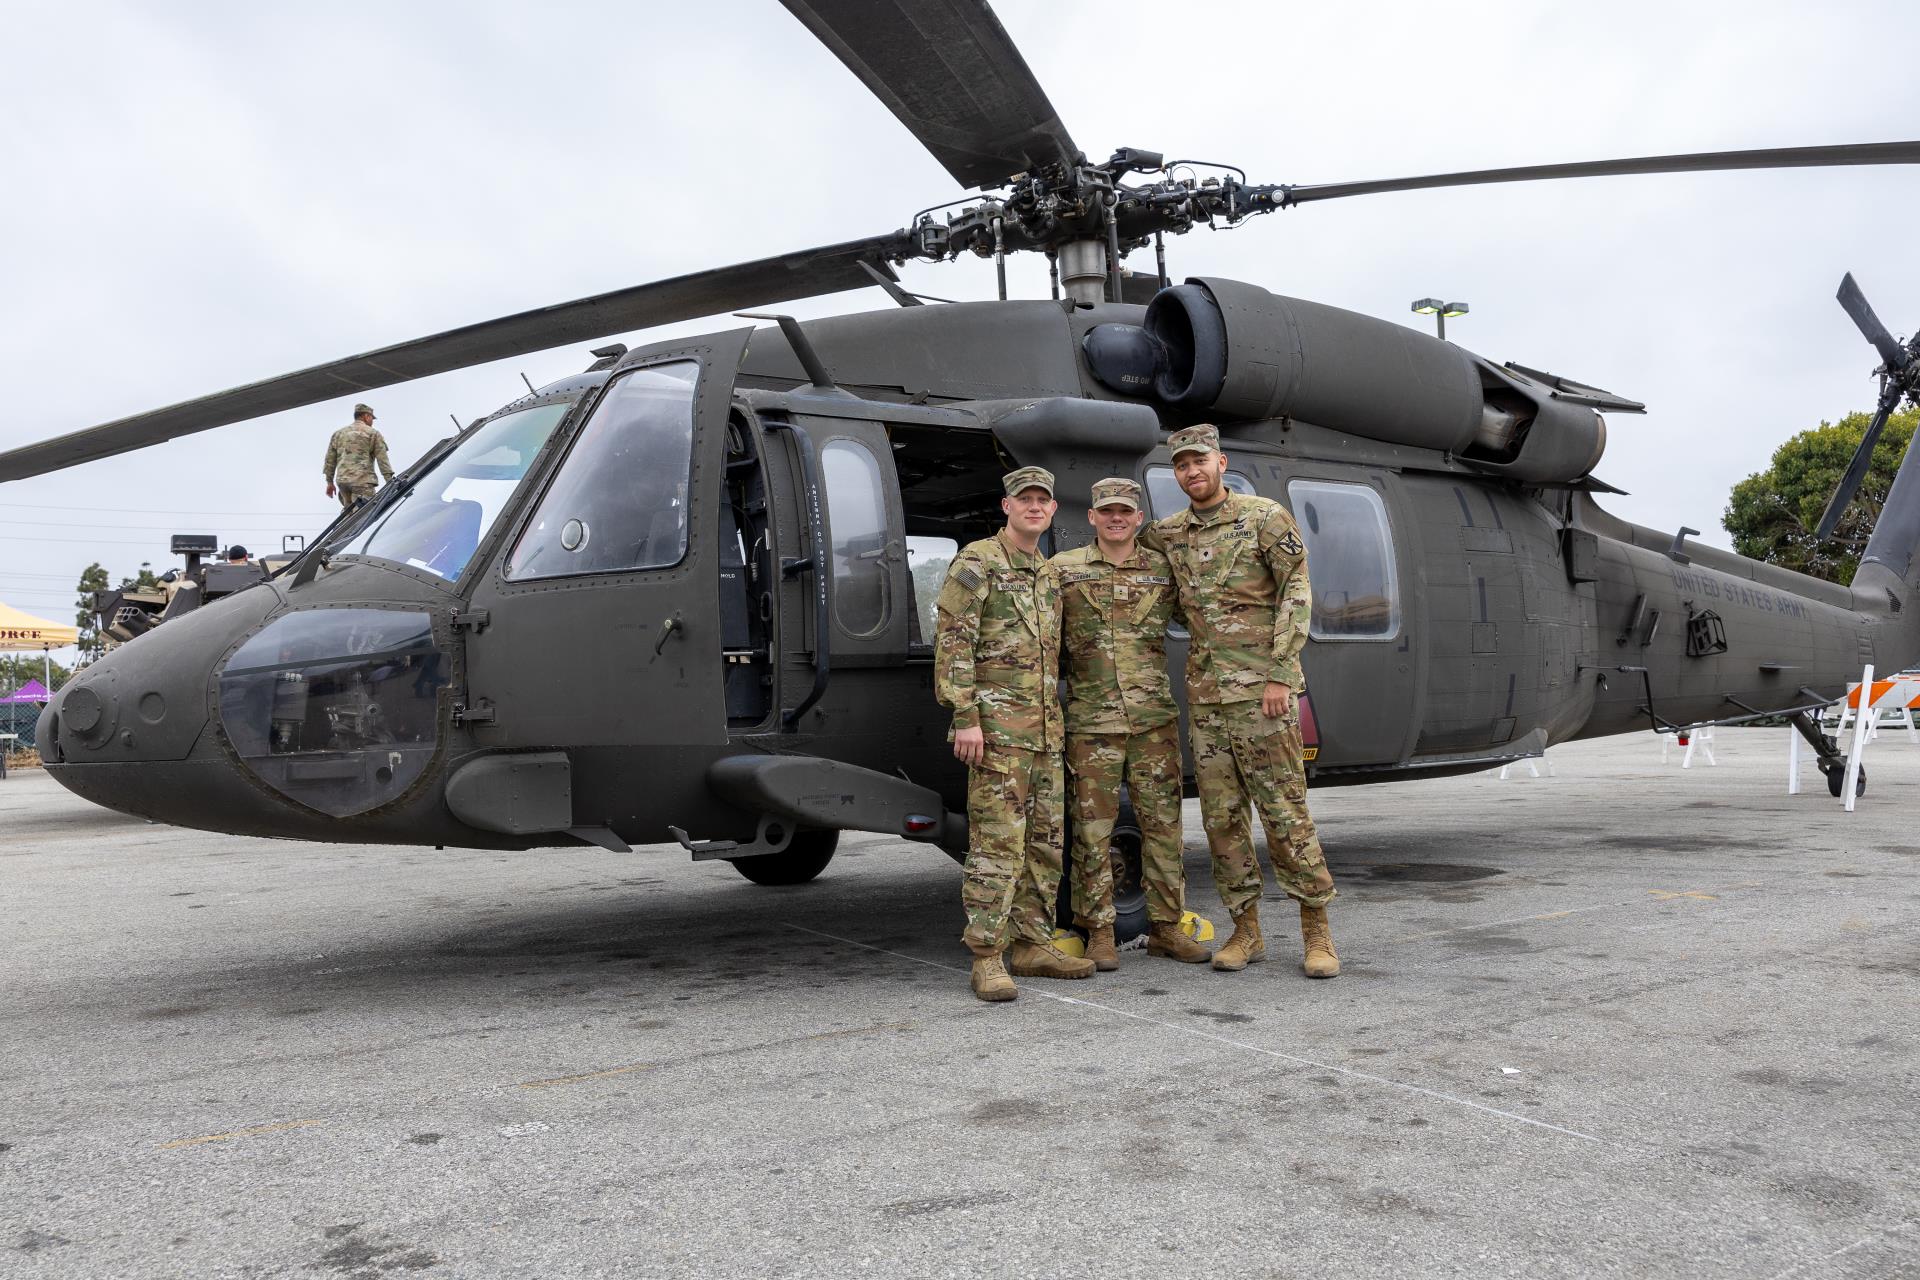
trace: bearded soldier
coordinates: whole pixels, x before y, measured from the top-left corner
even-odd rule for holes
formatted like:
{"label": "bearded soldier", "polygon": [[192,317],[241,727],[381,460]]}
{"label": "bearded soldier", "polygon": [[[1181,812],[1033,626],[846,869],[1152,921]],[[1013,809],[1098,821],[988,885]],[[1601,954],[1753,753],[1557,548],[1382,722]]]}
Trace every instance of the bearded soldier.
{"label": "bearded soldier", "polygon": [[374,427],[375,414],[369,405],[362,403],[354,405],[354,421],[332,434],[323,466],[327,496],[332,497],[337,494],[343,510],[351,509],[356,502],[370,499],[379,487],[376,466],[389,483],[395,477],[384,438]]}
{"label": "bearded soldier", "polygon": [[1212,957],[1215,970],[1236,971],[1266,955],[1257,908],[1263,882],[1252,840],[1249,804],[1259,809],[1275,874],[1282,888],[1299,902],[1305,971],[1311,977],[1334,977],[1340,972],[1324,909],[1336,891],[1307,808],[1297,697],[1303,685],[1300,656],[1310,625],[1311,601],[1304,545],[1291,514],[1275,500],[1229,492],[1224,483],[1226,464],[1214,426],[1201,424],[1177,432],[1168,440],[1175,472],[1191,506],[1154,524],[1155,541],[1168,555],[1192,636],[1187,672],[1191,748],[1216,883],[1235,924],[1233,935]]}
{"label": "bearded soldier", "polygon": [[1060,597],[1057,579],[1037,547],[1056,510],[1053,474],[1039,467],[1024,467],[1003,476],[1005,526],[992,537],[969,544],[954,557],[938,601],[935,689],[939,702],[953,711],[951,738],[955,755],[969,767],[968,807],[970,842],[961,895],[967,919],[963,939],[974,955],[969,986],[982,1001],[1013,1000],[1018,990],[1009,975],[1081,979],[1095,972],[1091,961],[1066,955],[1053,942],[1053,909],[1062,869],[1063,788],[1060,753],[1064,728],[1058,698]]}
{"label": "bearded soldier", "polygon": [[1143,520],[1140,485],[1127,478],[1107,478],[1092,486],[1089,519],[1097,535],[1094,543],[1055,555],[1050,563],[1059,575],[1064,614],[1062,642],[1068,681],[1066,766],[1074,825],[1072,901],[1075,922],[1088,931],[1087,956],[1101,970],[1118,969],[1113,878],[1109,847],[1125,783],[1143,836],[1142,869],[1150,925],[1147,952],[1191,963],[1207,962],[1210,953],[1179,929],[1184,900],[1178,712],[1166,671],[1165,629],[1178,603],[1166,557],[1135,540]]}

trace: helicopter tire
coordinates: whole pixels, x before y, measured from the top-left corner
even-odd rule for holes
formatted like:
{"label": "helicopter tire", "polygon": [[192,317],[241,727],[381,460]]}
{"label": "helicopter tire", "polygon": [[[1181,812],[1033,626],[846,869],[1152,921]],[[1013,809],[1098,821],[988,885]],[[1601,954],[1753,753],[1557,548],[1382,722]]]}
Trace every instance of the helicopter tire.
{"label": "helicopter tire", "polygon": [[832,829],[808,829],[795,832],[787,848],[783,852],[728,860],[737,872],[754,884],[765,886],[793,886],[813,881],[827,866],[836,852],[840,831]]}
{"label": "helicopter tire", "polygon": [[[1117,943],[1124,944],[1142,936],[1148,931],[1149,923],[1142,872],[1143,836],[1130,801],[1124,798],[1110,841],[1109,850],[1114,862],[1115,939]],[[1063,827],[1063,873],[1056,901],[1056,920],[1060,927],[1074,928],[1071,898],[1073,843],[1073,825],[1070,813]]]}
{"label": "helicopter tire", "polygon": [[[1830,795],[1835,798],[1841,798],[1844,787],[1845,767],[1840,765],[1827,772],[1826,777]],[[1855,787],[1855,798],[1863,796],[1866,789],[1866,771],[1863,764],[1858,771]]]}

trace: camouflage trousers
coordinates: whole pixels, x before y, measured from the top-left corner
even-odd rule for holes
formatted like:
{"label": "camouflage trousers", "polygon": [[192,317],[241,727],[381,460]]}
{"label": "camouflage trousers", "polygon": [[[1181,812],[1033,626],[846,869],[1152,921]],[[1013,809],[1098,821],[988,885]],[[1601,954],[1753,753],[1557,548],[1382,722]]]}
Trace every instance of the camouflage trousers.
{"label": "camouflage trousers", "polygon": [[1068,733],[1065,758],[1074,826],[1072,897],[1074,920],[1084,927],[1112,925],[1115,921],[1113,865],[1109,847],[1120,808],[1122,782],[1129,792],[1142,835],[1142,877],[1151,922],[1178,923],[1184,908],[1183,836],[1181,814],[1181,764],[1177,721],[1138,733]]}
{"label": "camouflage trousers", "polygon": [[1297,711],[1274,720],[1263,716],[1258,701],[1191,705],[1189,723],[1192,751],[1204,826],[1210,846],[1214,878],[1224,904],[1236,915],[1262,896],[1262,874],[1253,843],[1249,806],[1259,809],[1275,877],[1286,893],[1312,907],[1327,904],[1336,893],[1306,802],[1306,784]]}
{"label": "camouflage trousers", "polygon": [[965,865],[961,900],[967,917],[963,940],[977,955],[1003,951],[1015,934],[1032,941],[1050,941],[1054,927],[1054,905],[1062,872],[1063,783],[1061,761],[1058,752],[1021,750],[988,742],[982,764],[970,770],[968,792],[970,850]]}
{"label": "camouflage trousers", "polygon": [[370,500],[377,489],[377,483],[369,483],[362,485],[353,485],[340,481],[336,481],[336,493],[343,510],[349,510],[358,502]]}

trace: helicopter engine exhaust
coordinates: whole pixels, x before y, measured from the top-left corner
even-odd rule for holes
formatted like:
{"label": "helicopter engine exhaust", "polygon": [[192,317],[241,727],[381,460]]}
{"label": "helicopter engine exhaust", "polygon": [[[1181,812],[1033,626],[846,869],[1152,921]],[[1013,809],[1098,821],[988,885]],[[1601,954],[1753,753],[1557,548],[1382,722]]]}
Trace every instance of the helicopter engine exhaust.
{"label": "helicopter engine exhaust", "polygon": [[[1574,482],[1589,475],[1605,449],[1605,427],[1592,402],[1409,327],[1343,309],[1275,294],[1256,285],[1220,278],[1197,278],[1159,292],[1147,308],[1144,326],[1129,335],[1105,334],[1086,351],[1096,377],[1123,394],[1151,397],[1178,411],[1251,421],[1291,419],[1394,444],[1443,452],[1480,469],[1526,483]],[[1155,371],[1149,384],[1139,374],[1147,351]]]}

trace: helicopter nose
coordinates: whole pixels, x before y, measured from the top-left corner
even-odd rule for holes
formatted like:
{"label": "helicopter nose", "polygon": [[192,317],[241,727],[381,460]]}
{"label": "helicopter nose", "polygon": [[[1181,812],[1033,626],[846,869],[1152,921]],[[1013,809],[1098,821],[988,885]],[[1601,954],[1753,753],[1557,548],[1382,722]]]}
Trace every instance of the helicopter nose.
{"label": "helicopter nose", "polygon": [[37,739],[50,772],[71,790],[108,807],[149,817],[167,818],[151,797],[167,792],[169,770],[143,775],[110,766],[186,764],[207,732],[213,668],[234,641],[258,624],[280,602],[273,589],[263,586],[234,594],[175,619],[109,652],[80,671],[49,703],[39,718]]}

